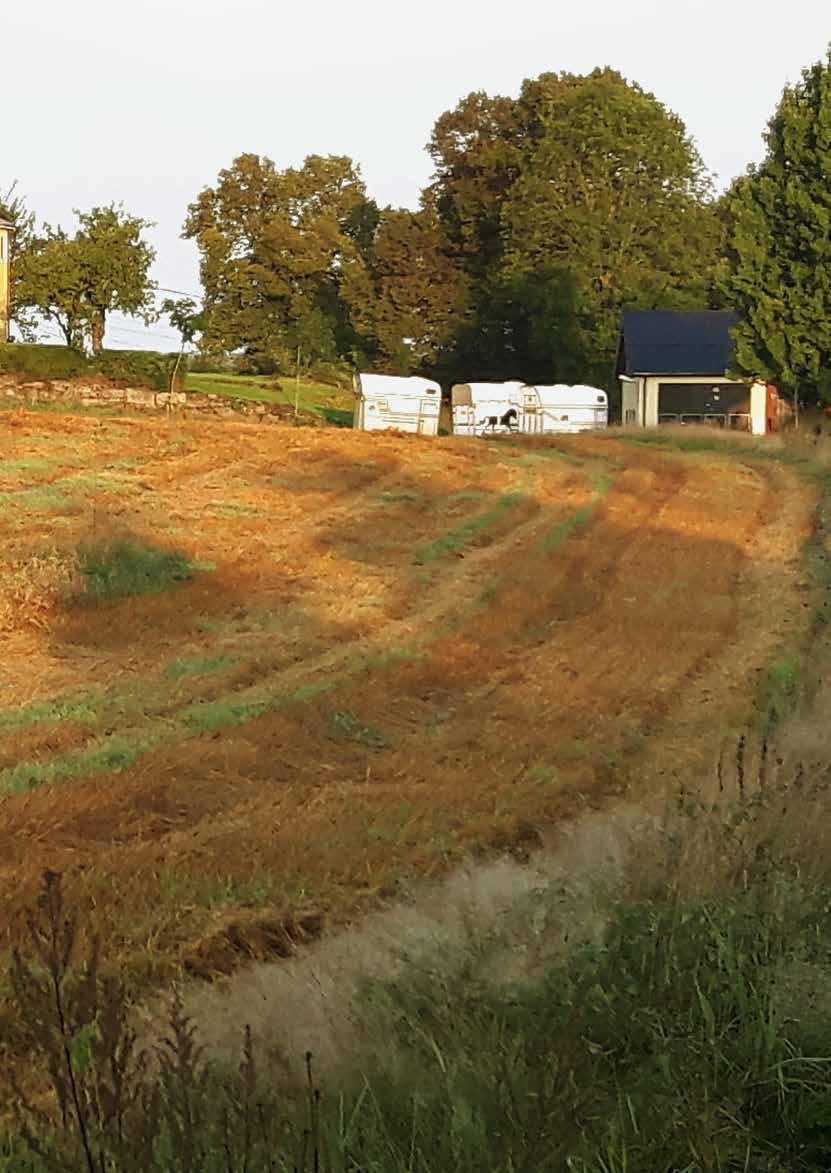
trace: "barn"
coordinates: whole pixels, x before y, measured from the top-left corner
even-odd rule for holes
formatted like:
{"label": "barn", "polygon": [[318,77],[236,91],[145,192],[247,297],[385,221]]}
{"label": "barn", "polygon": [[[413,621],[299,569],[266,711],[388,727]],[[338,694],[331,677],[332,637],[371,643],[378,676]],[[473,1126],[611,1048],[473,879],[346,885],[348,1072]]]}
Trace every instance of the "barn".
{"label": "barn", "polygon": [[618,349],[616,373],[621,385],[621,418],[624,426],[651,427],[661,424],[702,424],[741,429],[757,435],[775,430],[778,410],[776,390],[762,382],[744,381],[728,377],[733,352],[731,331],[738,319],[734,311],[637,311],[624,313]]}

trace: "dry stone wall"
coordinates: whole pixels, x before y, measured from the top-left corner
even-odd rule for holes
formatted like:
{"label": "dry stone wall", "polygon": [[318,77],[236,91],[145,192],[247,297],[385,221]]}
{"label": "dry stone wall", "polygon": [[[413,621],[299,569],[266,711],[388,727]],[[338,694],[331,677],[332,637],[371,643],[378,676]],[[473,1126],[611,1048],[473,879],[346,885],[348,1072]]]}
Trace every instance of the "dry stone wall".
{"label": "dry stone wall", "polygon": [[[12,404],[62,403],[68,406],[93,407],[142,411],[173,412],[202,417],[217,417],[229,419],[252,418],[265,423],[277,423],[294,418],[294,409],[290,405],[257,403],[211,394],[176,392],[158,392],[144,388],[124,387],[82,380],[21,382],[12,376],[2,375],[0,379],[0,403]],[[310,413],[301,413],[304,423],[321,424],[321,419]]]}

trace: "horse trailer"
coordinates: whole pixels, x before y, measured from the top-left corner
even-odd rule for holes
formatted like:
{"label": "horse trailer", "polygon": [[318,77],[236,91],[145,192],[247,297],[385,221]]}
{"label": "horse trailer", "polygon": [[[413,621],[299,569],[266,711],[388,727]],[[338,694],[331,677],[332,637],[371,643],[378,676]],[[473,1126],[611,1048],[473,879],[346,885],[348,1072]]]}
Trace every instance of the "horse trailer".
{"label": "horse trailer", "polygon": [[608,423],[608,398],[604,391],[592,387],[559,385],[546,386],[508,382],[499,384],[478,383],[458,384],[451,389],[453,434],[471,436],[511,433],[535,435],[568,433],[606,427]]}

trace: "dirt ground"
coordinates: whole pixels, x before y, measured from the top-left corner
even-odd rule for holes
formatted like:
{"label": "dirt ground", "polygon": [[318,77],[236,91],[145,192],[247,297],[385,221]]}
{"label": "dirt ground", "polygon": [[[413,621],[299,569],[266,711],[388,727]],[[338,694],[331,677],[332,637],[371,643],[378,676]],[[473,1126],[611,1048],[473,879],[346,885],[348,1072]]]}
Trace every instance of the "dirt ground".
{"label": "dirt ground", "polygon": [[[92,906],[106,955],[142,988],[182,971],[213,978],[251,959],[287,955],[295,944],[403,892],[415,877],[440,877],[462,860],[508,851],[521,857],[576,813],[665,788],[681,776],[712,777],[723,746],[750,722],[760,677],[781,644],[807,624],[809,593],[799,552],[811,528],[814,491],[784,464],[636,448],[614,437],[476,441],[202,423],[21,414],[0,421],[0,513],[6,606],[0,622],[0,948],[12,945],[45,868],[63,871],[71,898]],[[92,607],[49,592],[42,581],[85,540],[122,531],[186,554],[199,568],[192,581],[166,592]]]}

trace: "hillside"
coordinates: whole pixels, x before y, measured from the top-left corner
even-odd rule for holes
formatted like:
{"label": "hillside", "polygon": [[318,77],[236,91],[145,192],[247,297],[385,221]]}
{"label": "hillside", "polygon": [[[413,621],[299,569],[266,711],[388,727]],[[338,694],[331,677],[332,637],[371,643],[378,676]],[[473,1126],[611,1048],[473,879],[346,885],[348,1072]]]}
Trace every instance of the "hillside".
{"label": "hillside", "polygon": [[[0,685],[0,924],[8,947],[18,931],[12,913],[32,901],[44,868],[62,870],[72,900],[95,901],[106,961],[117,960],[140,986],[165,980],[182,968],[201,977],[229,971],[249,957],[276,954],[400,890],[415,876],[443,873],[469,852],[528,852],[560,819],[635,789],[641,799],[683,778],[714,779],[722,748],[750,726],[778,655],[809,623],[800,551],[809,533],[816,491],[785,462],[665,449],[599,436],[540,443],[434,440],[354,433],[20,414],[6,418],[0,438],[4,567]],[[165,588],[118,598],[136,586]]]}

